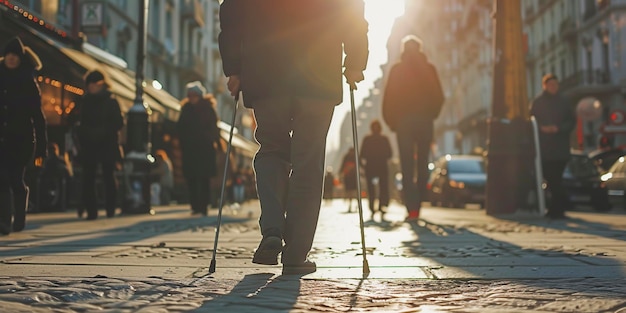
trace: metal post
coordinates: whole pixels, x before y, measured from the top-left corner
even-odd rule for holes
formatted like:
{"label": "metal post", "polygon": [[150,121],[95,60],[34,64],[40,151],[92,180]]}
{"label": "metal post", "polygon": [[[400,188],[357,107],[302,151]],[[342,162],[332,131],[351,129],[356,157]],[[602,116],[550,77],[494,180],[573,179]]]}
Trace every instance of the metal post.
{"label": "metal post", "polygon": [[135,100],[133,106],[129,109],[127,117],[127,151],[124,164],[124,175],[125,197],[122,207],[122,212],[126,214],[145,213],[153,214],[155,212],[151,209],[150,198],[150,188],[149,171],[154,159],[150,154],[151,150],[150,133],[150,124],[149,119],[151,111],[147,104],[143,100],[144,65],[145,57],[145,48],[147,40],[147,17],[149,5],[149,0],[142,0],[137,2],[139,6],[138,33],[137,64],[135,85],[136,89]]}
{"label": "metal post", "polygon": [[532,163],[532,153],[528,154],[531,149],[524,146],[533,141],[528,120],[528,104],[526,90],[526,83],[523,44],[522,22],[520,0],[494,0],[495,19],[494,24],[494,66],[492,107],[488,135],[487,187],[486,212],[491,215],[515,213],[522,203],[523,196],[530,180],[531,173],[526,173],[524,166],[528,160]]}

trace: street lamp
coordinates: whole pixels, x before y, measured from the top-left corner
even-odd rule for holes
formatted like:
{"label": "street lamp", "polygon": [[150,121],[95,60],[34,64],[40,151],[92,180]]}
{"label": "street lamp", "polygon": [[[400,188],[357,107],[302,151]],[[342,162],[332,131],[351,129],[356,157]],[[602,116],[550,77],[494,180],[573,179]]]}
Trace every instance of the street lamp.
{"label": "street lamp", "polygon": [[149,174],[151,166],[154,162],[154,158],[150,153],[151,148],[150,135],[150,124],[149,119],[151,111],[147,103],[143,101],[143,93],[145,48],[147,40],[146,23],[149,4],[149,0],[142,0],[137,2],[139,6],[138,37],[136,80],[136,91],[134,104],[129,110],[127,116],[127,151],[124,162],[124,187],[125,194],[122,206],[122,213],[127,214],[137,214],[144,213],[155,214],[151,208],[150,197],[150,183]]}

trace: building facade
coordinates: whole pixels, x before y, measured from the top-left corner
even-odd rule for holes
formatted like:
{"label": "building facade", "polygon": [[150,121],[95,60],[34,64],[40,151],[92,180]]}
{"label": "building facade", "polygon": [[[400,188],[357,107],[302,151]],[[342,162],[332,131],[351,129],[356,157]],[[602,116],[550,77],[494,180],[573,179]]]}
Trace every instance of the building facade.
{"label": "building facade", "polygon": [[541,92],[541,76],[549,72],[558,75],[561,79],[561,90],[570,100],[573,106],[578,107],[578,103],[599,101],[598,114],[585,114],[582,110],[578,116],[578,126],[572,139],[573,147],[580,150],[589,151],[596,149],[601,138],[606,135],[615,146],[626,143],[624,119],[625,106],[624,101],[626,91],[623,87],[626,80],[626,54],[623,45],[626,40],[625,32],[626,8],[626,0],[522,0],[525,25],[528,38],[527,65],[529,96],[533,97]]}

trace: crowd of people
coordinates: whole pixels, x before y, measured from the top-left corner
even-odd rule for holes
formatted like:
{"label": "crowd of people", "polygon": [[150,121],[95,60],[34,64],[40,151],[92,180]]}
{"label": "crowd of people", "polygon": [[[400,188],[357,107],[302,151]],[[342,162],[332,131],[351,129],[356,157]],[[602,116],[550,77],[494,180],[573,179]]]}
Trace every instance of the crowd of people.
{"label": "crowd of people", "polygon": [[[215,99],[200,82],[188,83],[173,142],[181,148],[175,160],[180,159],[192,214],[205,215],[217,199],[216,186],[227,170],[228,198],[237,204],[257,195],[261,206],[260,229],[262,237],[252,259],[255,264],[275,265],[280,253],[284,274],[304,274],[316,271],[316,264],[308,259],[316,230],[322,199],[331,197],[336,181],[331,170],[325,170],[326,139],[335,107],[343,101],[343,78],[353,91],[362,80],[368,57],[368,24],[364,17],[364,4],[362,0],[320,1],[267,0],[260,3],[243,0],[227,0],[220,4],[220,32],[218,40],[227,87],[233,97],[244,94],[244,106],[254,111],[256,126],[254,136],[259,145],[251,167],[224,167],[226,145],[219,131]],[[25,170],[32,162],[43,169],[37,179],[39,208],[61,201],[74,191],[67,182],[74,179],[74,168],[55,143],[48,144],[40,94],[33,74],[40,65],[35,54],[17,38],[6,44],[0,66],[0,234],[23,231],[30,190],[24,181]],[[396,135],[402,175],[402,199],[409,222],[417,222],[426,193],[429,151],[433,141],[434,125],[444,102],[444,93],[435,67],[429,62],[417,37],[409,36],[403,41],[401,60],[391,67],[384,92],[381,118]],[[70,122],[75,129],[81,174],[81,199],[77,213],[88,220],[98,219],[96,177],[98,169],[104,183],[104,208],[108,218],[116,216],[118,187],[116,175],[124,159],[119,137],[124,121],[120,106],[110,90],[106,75],[95,68],[84,77],[85,92],[70,117]],[[574,121],[570,107],[558,92],[558,80],[554,75],[543,78],[544,93],[532,102],[531,112],[539,122],[545,179],[556,200],[549,212],[550,218],[563,218],[564,212],[560,180],[569,147],[567,143]],[[382,132],[382,123],[375,119],[370,126],[371,132],[363,140],[361,152],[351,148],[346,154],[339,170],[351,211],[353,198],[357,198],[358,168],[362,166],[370,212],[384,215],[390,202],[388,161],[393,156],[389,140]],[[149,173],[153,204],[168,204],[172,201],[176,177],[174,162],[165,148],[154,151],[155,161]]]}
{"label": "crowd of people", "polygon": [[[124,150],[119,136],[125,122],[120,105],[110,90],[108,78],[102,70],[94,69],[84,75],[84,95],[77,99],[75,108],[69,114],[67,120],[71,128],[72,145],[70,149],[48,140],[39,87],[35,79],[36,72],[42,65],[36,53],[15,37],[4,45],[0,61],[0,234],[5,235],[23,230],[26,224],[26,212],[63,211],[72,208],[76,209],[78,217],[88,220],[98,219],[98,210],[103,206],[106,217],[113,217],[120,213],[119,177],[124,163]],[[198,81],[187,85],[187,97],[182,102],[181,116],[174,134],[167,134],[168,141],[178,143],[180,148],[175,151],[164,146],[153,151],[154,160],[148,173],[152,205],[164,205],[189,200],[193,214],[207,215],[208,208],[217,204],[211,199],[222,180],[213,179],[224,162],[225,146],[218,130],[215,98]],[[249,167],[233,168],[226,195],[228,202],[241,203],[255,197],[254,173]],[[182,171],[188,193],[175,194],[175,171]],[[182,165],[175,167],[169,154],[180,154]]]}

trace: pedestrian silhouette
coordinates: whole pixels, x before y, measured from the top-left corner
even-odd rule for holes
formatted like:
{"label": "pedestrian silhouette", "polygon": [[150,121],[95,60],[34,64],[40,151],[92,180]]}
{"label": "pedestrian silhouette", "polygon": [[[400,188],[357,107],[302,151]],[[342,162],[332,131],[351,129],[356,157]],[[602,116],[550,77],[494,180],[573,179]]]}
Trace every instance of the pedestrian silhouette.
{"label": "pedestrian silhouette", "polygon": [[[408,212],[407,221],[417,221],[419,217],[422,201],[426,200],[427,184],[429,174],[428,165],[428,157],[434,134],[434,121],[438,116],[444,101],[444,96],[436,69],[428,60],[422,49],[422,42],[416,36],[406,36],[403,41],[401,60],[391,68],[384,93],[382,109],[385,123],[396,133],[402,174],[402,196]],[[417,149],[417,159],[413,158]],[[415,171],[418,175],[415,180]]]}
{"label": "pedestrian silhouette", "polygon": [[[334,108],[343,99],[342,72],[351,86],[362,80],[368,54],[367,23],[364,17],[364,4],[362,0],[268,0],[260,1],[238,0],[225,0],[220,6],[220,26],[219,45],[228,87],[233,97],[242,91],[245,106],[254,109],[257,127],[254,135],[260,146],[254,160],[258,194],[262,211],[260,222],[263,238],[253,258],[254,264],[278,264],[278,255],[282,252],[283,274],[305,274],[316,270],[316,264],[306,259],[313,241],[322,200],[326,139]],[[346,56],[342,65],[343,51]]]}
{"label": "pedestrian silhouette", "polygon": [[216,150],[221,148],[219,130],[217,125],[218,119],[215,107],[216,101],[212,94],[208,94],[200,82],[196,81],[187,84],[187,98],[183,100],[182,110],[177,125],[178,132],[182,154],[182,165],[183,173],[189,189],[190,202],[192,214],[207,215],[209,206],[211,202],[211,178],[217,175],[217,161]]}
{"label": "pedestrian silhouette", "polygon": [[3,50],[3,56],[0,60],[0,235],[8,235],[11,231],[20,232],[25,228],[29,189],[24,180],[24,175],[27,165],[33,161],[33,154],[37,165],[41,166],[46,155],[47,136],[46,129],[46,122],[42,112],[40,91],[34,77],[35,71],[41,69],[42,65],[37,55],[28,47],[24,45],[19,37],[14,37],[7,42]]}
{"label": "pedestrian silhouette", "polygon": [[352,199],[355,199],[357,196],[357,172],[355,151],[354,147],[350,147],[344,156],[342,160],[342,164],[340,168],[341,177],[343,182],[344,188],[344,195],[347,201],[348,205],[348,213],[352,213]]}
{"label": "pedestrian silhouette", "polygon": [[[364,139],[361,147],[360,158],[364,169],[367,182],[367,190],[370,210],[373,218],[376,212],[380,212],[382,218],[386,212],[386,208],[389,204],[389,178],[388,161],[392,155],[391,147],[388,138],[382,134],[382,128],[381,123],[377,120],[373,120],[370,125],[371,134],[367,135]],[[376,200],[378,200],[378,209],[375,205]]]}
{"label": "pedestrian silhouette", "polygon": [[335,178],[333,173],[333,169],[330,165],[326,170],[326,174],[324,178],[324,184],[323,199],[328,201],[332,201],[334,194]]}
{"label": "pedestrian silhouette", "polygon": [[546,74],[542,80],[543,92],[531,102],[530,114],[535,116],[539,129],[540,151],[543,175],[552,198],[546,215],[548,218],[559,219],[565,217],[565,211],[569,204],[569,200],[562,185],[563,172],[570,158],[570,135],[576,124],[576,119],[573,108],[567,100],[560,94],[558,78],[552,74]]}
{"label": "pedestrian silhouette", "polygon": [[108,77],[98,70],[91,70],[85,77],[86,92],[77,105],[78,113],[78,124],[79,158],[82,165],[82,207],[78,207],[78,216],[82,217],[84,209],[87,213],[87,220],[97,219],[98,215],[95,189],[97,168],[101,165],[101,172],[104,184],[106,217],[115,217],[118,186],[115,176],[116,163],[120,162],[119,132],[124,124],[119,103],[109,89]]}

